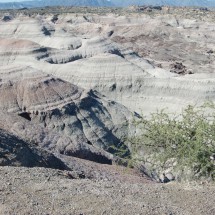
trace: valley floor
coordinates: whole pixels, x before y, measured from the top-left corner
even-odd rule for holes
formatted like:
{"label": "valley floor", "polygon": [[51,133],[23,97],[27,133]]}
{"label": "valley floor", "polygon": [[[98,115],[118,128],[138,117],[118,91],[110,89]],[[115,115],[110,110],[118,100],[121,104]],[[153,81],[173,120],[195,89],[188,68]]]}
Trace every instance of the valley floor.
{"label": "valley floor", "polygon": [[81,214],[87,215],[106,214],[147,214],[154,215],[158,214],[173,215],[181,214],[188,215],[198,215],[202,214],[207,215],[215,214],[214,197],[215,191],[215,187],[210,185],[179,184],[174,182],[167,184],[159,184],[151,182],[146,183],[112,182],[106,180],[72,179],[66,177],[66,172],[55,170],[40,168],[26,168],[0,167],[0,214],[50,214],[80,215]]}

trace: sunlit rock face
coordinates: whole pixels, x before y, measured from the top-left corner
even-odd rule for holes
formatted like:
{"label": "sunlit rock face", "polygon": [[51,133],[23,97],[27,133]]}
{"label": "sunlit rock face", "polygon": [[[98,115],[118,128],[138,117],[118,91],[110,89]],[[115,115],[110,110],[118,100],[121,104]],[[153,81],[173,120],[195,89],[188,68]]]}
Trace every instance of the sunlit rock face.
{"label": "sunlit rock face", "polygon": [[[215,67],[214,60],[214,37],[213,30],[214,26],[213,20],[213,13],[205,11],[206,15],[202,16],[200,12],[189,9],[174,9],[155,11],[153,17],[146,13],[140,13],[132,12],[128,15],[119,15],[112,13],[105,15],[87,14],[89,15],[68,13],[62,14],[50,14],[42,15],[34,13],[28,16],[22,13],[10,15],[3,15],[0,24],[0,64],[2,73],[9,66],[29,68],[38,70],[42,73],[49,74],[87,90],[95,90],[108,98],[121,104],[133,111],[147,115],[159,109],[167,108],[172,112],[178,112],[188,104],[202,103],[206,100],[214,100],[214,71]],[[183,62],[183,72],[176,67]],[[201,16],[205,19],[204,22],[200,20]],[[189,18],[193,14],[193,18]]]}

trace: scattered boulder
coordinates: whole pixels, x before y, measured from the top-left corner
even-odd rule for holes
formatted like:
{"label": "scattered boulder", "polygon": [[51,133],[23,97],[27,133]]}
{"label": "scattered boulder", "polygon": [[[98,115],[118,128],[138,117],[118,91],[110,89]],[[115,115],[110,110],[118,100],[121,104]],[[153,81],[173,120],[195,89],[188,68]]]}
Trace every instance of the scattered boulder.
{"label": "scattered boulder", "polygon": [[164,183],[168,183],[175,180],[175,178],[173,174],[171,173],[162,173],[159,177],[159,182]]}
{"label": "scattered boulder", "polygon": [[170,65],[170,72],[175,73],[181,75],[189,74],[193,74],[194,73],[190,70],[188,70],[186,66],[181,63],[177,62],[176,62]]}
{"label": "scattered boulder", "polygon": [[215,154],[214,154],[210,156],[211,161],[212,160],[215,160]]}
{"label": "scattered boulder", "polygon": [[12,16],[8,15],[6,15],[1,19],[5,22],[8,22],[12,20],[13,19]]}
{"label": "scattered boulder", "polygon": [[55,24],[58,20],[58,16],[60,15],[56,14],[52,17],[51,22],[53,22]]}
{"label": "scattered boulder", "polygon": [[112,30],[108,32],[107,31],[107,36],[110,37],[114,34],[114,31]]}
{"label": "scattered boulder", "polygon": [[174,181],[175,179],[175,177],[172,173],[168,172],[170,173],[166,173],[165,175],[169,181]]}
{"label": "scattered boulder", "polygon": [[209,50],[208,49],[207,54],[213,54],[215,52],[213,50]]}
{"label": "scattered boulder", "polygon": [[159,182],[163,183],[167,183],[171,181],[166,177],[164,173],[162,174],[160,174],[159,178]]}

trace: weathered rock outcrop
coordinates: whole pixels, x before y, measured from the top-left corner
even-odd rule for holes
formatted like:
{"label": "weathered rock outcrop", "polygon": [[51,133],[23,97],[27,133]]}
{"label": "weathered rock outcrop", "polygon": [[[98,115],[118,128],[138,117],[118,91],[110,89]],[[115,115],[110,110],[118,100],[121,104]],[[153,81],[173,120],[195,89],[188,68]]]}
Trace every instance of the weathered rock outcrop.
{"label": "weathered rock outcrop", "polygon": [[[123,106],[109,100],[97,93],[92,91],[88,92],[74,85],[51,76],[47,75],[30,68],[22,68],[20,72],[18,68],[11,68],[1,73],[0,98],[0,108],[3,113],[0,122],[2,128],[37,144],[51,151],[66,155],[78,157],[102,163],[112,163],[114,156],[106,152],[113,153],[117,151],[117,147],[126,147],[122,141],[128,136],[128,122],[131,118],[131,113]],[[6,119],[7,123],[3,123]]]}

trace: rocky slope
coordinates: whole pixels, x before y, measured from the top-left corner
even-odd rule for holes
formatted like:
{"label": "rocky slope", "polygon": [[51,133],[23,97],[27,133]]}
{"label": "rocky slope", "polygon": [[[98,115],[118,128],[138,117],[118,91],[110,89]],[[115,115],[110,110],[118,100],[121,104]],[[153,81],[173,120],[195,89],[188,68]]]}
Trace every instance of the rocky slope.
{"label": "rocky slope", "polygon": [[[26,120],[18,127],[24,127],[38,125],[38,128],[25,128],[31,133],[25,136],[33,139],[36,129],[40,137],[37,141],[49,148],[54,148],[61,153],[90,159],[90,155],[87,154],[87,151],[91,152],[95,151],[95,156],[91,156],[91,160],[96,158],[96,149],[99,154],[99,148],[113,153],[115,147],[122,145],[128,134],[128,123],[130,112],[123,106],[111,101],[92,91],[88,92],[74,85],[51,76],[42,73],[29,67],[23,68],[17,67],[7,68],[1,73],[0,100],[0,105],[1,111],[16,114]],[[43,137],[45,129],[69,138],[59,142],[57,139],[54,145],[53,141],[47,145],[47,143],[41,140],[48,137]],[[10,119],[9,124],[12,124]],[[2,123],[4,127],[7,126]],[[8,126],[10,130],[12,127]],[[19,130],[25,130],[23,128]],[[85,148],[86,156],[84,152]],[[60,139],[60,137],[55,138]]]}
{"label": "rocky slope", "polygon": [[[122,148],[125,157],[130,154],[129,149],[123,141],[128,135],[128,123],[127,123],[132,113],[123,106],[111,101],[97,93],[92,91],[88,92],[85,90],[74,85],[38,71],[29,67],[8,67],[1,71],[0,100],[0,158],[0,165],[35,167],[44,167],[70,170],[69,175],[76,178],[79,177],[98,179],[107,179],[112,181],[119,180],[125,180],[123,175],[126,169],[122,167],[116,167],[110,166],[116,163],[124,162],[114,154],[118,153]],[[146,181],[138,171],[130,170],[127,173],[129,180]]]}
{"label": "rocky slope", "polygon": [[66,165],[59,159],[57,159],[53,154],[49,153],[41,148],[39,148],[33,144],[25,142],[15,136],[10,134],[5,131],[0,129],[0,166],[15,166],[34,167],[38,167],[53,168],[65,170],[68,169]]}

